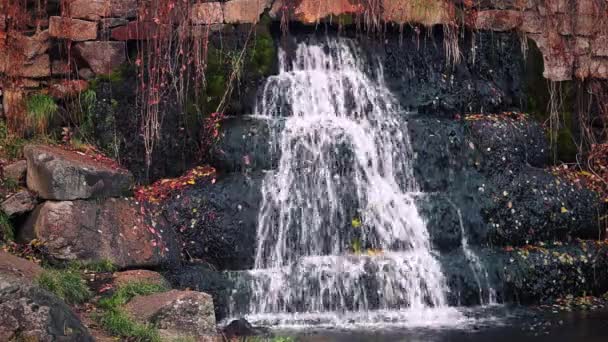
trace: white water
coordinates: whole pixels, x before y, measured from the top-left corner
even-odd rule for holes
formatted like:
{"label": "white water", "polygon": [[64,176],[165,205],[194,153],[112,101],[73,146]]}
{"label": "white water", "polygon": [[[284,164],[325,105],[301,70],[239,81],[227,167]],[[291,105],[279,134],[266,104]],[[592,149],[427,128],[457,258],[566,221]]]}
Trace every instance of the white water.
{"label": "white water", "polygon": [[[461,237],[461,246],[464,254],[471,268],[478,287],[479,296],[479,300],[481,304],[493,305],[497,304],[497,299],[496,290],[492,287],[487,270],[483,265],[478,255],[470,248],[466,231],[464,225],[461,210],[452,201],[448,199],[449,202],[457,212],[460,227]],[[484,296],[484,285],[488,292],[487,296]],[[483,277],[484,283],[482,287],[481,277]]]}
{"label": "white water", "polygon": [[247,307],[241,313],[233,304],[232,315],[244,314],[249,321],[281,324],[297,324],[304,317],[317,323],[393,321],[403,324],[461,324],[461,317],[455,309],[447,307],[446,295],[448,290],[440,265],[432,250],[428,231],[414,203],[414,197],[419,190],[413,175],[411,161],[413,157],[406,128],[400,118],[404,113],[383,82],[382,70],[379,65],[373,70],[367,70],[355,46],[349,40],[330,40],[320,45],[300,44],[291,60],[280,51],[280,73],[268,79],[256,115],[272,118],[285,117],[284,127],[274,133],[279,147],[280,158],[277,170],[267,174],[262,187],[263,199],[258,219],[256,269],[249,272],[247,282],[251,292]]}

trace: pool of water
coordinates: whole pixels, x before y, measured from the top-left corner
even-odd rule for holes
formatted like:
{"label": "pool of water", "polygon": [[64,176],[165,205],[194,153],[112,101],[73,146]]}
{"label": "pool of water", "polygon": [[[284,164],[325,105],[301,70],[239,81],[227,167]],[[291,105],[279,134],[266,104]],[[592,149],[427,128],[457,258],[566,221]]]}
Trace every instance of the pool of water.
{"label": "pool of water", "polygon": [[344,342],[392,341],[415,342],[462,342],[466,341],[481,342],[525,342],[530,341],[553,342],[579,341],[590,342],[608,342],[608,310],[604,310],[589,312],[565,312],[557,313],[525,308],[496,306],[482,309],[470,309],[462,312],[466,318],[454,324],[403,325],[398,322],[391,322],[380,324],[354,324],[350,326],[343,325],[332,327],[325,325],[321,327],[313,325],[281,328],[274,331],[277,335],[295,337],[297,341],[314,342],[327,342],[331,341]]}

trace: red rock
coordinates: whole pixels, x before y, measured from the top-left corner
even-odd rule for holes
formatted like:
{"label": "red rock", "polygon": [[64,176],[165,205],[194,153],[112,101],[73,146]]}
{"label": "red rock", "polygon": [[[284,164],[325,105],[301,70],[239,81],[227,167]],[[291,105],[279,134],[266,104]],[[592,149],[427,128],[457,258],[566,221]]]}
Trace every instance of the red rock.
{"label": "red rock", "polygon": [[575,34],[583,36],[593,36],[598,31],[601,26],[600,18],[594,15],[589,15],[584,14],[580,15],[575,15],[573,19],[575,21],[574,25],[575,29]]}
{"label": "red rock", "polygon": [[382,20],[389,21],[400,24],[411,23],[416,23],[428,26],[443,24],[445,25],[454,23],[455,17],[455,8],[453,3],[445,0],[427,1],[422,2],[406,0],[382,0],[383,8]]}
{"label": "red rock", "polygon": [[590,63],[590,76],[594,78],[604,79],[608,79],[608,58],[593,58]]}
{"label": "red rock", "polygon": [[71,80],[65,79],[61,80],[55,81],[49,85],[49,95],[59,99],[65,99],[63,98],[73,97],[87,90],[89,86],[88,82],[85,80]]}
{"label": "red rock", "polygon": [[94,22],[55,16],[50,17],[50,24],[49,29],[51,37],[67,39],[74,41],[78,41],[95,40],[97,37],[97,23]]}
{"label": "red rock", "polygon": [[48,54],[43,55],[39,56],[32,60],[25,62],[19,66],[17,66],[6,71],[7,74],[11,76],[16,76],[30,78],[43,78],[51,76],[50,62],[50,58]]}
{"label": "red rock", "polygon": [[596,56],[601,56],[608,57],[608,35],[597,36],[592,42],[591,45],[591,50],[593,55]]}
{"label": "red rock", "polygon": [[582,37],[576,37],[574,41],[574,51],[577,56],[585,55],[589,54],[590,50],[590,43],[588,38]]}
{"label": "red rock", "polygon": [[7,277],[13,278],[10,280],[16,280],[21,282],[34,283],[38,277],[42,274],[43,270],[40,266],[28,260],[15,256],[0,249],[0,280],[9,280],[2,278]]}
{"label": "red rock", "polygon": [[110,16],[113,17],[126,18],[130,19],[136,17],[138,12],[138,0],[110,0]]}
{"label": "red rock", "polygon": [[520,27],[520,30],[527,33],[541,33],[545,25],[541,16],[535,11],[524,11],[522,15],[522,23]]}
{"label": "red rock", "polygon": [[94,42],[84,42],[75,45],[74,49],[79,56],[86,61],[92,71],[97,75],[104,74],[109,74],[126,61],[125,48],[125,42],[107,41],[96,41]]}
{"label": "red rock", "polygon": [[506,31],[514,29],[518,27],[522,24],[522,15],[520,11],[508,10],[489,10],[485,11],[481,11],[477,12],[475,20],[475,28],[477,29],[499,31]]}
{"label": "red rock", "polygon": [[134,40],[142,40],[155,39],[158,33],[158,25],[153,22],[140,22],[137,21],[133,22],[129,22],[126,26],[122,26],[112,29],[112,34],[111,32],[112,39],[121,41]]}
{"label": "red rock", "polygon": [[191,6],[190,18],[193,24],[200,25],[220,24],[224,22],[224,18],[221,4],[218,2],[211,2],[209,3],[196,3]]}
{"label": "red rock", "polygon": [[67,16],[72,18],[81,19],[85,19],[94,21],[98,21],[100,18],[109,16],[110,12],[110,4],[108,0],[72,0],[66,2],[67,6]]}
{"label": "red rock", "polygon": [[56,60],[51,62],[51,74],[54,76],[62,76],[69,75],[70,73],[70,67],[68,61],[62,60]]}
{"label": "red rock", "polygon": [[270,5],[271,1],[267,0],[232,0],[222,4],[223,13],[225,22],[230,24],[243,23],[258,23],[260,16]]}
{"label": "red rock", "polygon": [[147,270],[127,270],[129,271],[117,272],[113,275],[114,279],[113,283],[118,287],[130,283],[139,283],[154,284],[167,287],[169,289],[170,285],[166,279],[160,274],[156,272]]}
{"label": "red rock", "polygon": [[544,4],[546,5],[548,10],[552,13],[566,13],[570,12],[571,9],[569,5],[569,1],[567,0],[544,0]]}

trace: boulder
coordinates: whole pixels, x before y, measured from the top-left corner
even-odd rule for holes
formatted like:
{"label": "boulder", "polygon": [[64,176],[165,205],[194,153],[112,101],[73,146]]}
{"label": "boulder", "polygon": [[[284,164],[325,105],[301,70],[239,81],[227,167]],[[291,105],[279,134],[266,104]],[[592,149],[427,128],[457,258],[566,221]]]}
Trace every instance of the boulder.
{"label": "boulder", "polygon": [[309,24],[315,23],[326,17],[333,16],[338,16],[344,14],[353,14],[357,13],[362,9],[359,5],[347,0],[336,0],[332,1],[316,0],[304,0],[294,3],[288,0],[279,0],[274,3],[272,7],[271,14],[274,17],[280,17],[284,11],[290,11],[292,19]]}
{"label": "boulder", "polygon": [[125,307],[126,311],[137,320],[143,323],[151,323],[158,328],[163,336],[167,338],[197,338],[197,340],[213,340],[216,336],[216,322],[212,297],[206,293],[193,291],[189,291],[171,290],[171,291],[144,296],[135,297]]}
{"label": "boulder", "polygon": [[207,3],[196,3],[191,6],[190,13],[190,17],[193,24],[197,25],[201,25],[222,24],[224,21],[224,17],[222,9],[221,3],[217,2],[211,2]]}
{"label": "boulder", "polygon": [[9,179],[15,182],[20,184],[24,184],[26,179],[27,163],[24,159],[19,161],[15,162],[8,165],[4,166],[3,171],[3,176],[5,179]]}
{"label": "boulder", "polygon": [[591,46],[593,55],[596,56],[601,56],[608,57],[608,35],[602,35],[604,36],[599,36],[593,40]]}
{"label": "boulder", "polygon": [[228,24],[249,23],[257,23],[261,15],[270,5],[271,1],[269,0],[232,0],[222,4],[223,8],[224,21]]}
{"label": "boulder", "polygon": [[41,267],[33,262],[13,255],[0,249],[0,289],[4,289],[12,284],[33,284],[43,271]]}
{"label": "boulder", "polygon": [[86,42],[75,45],[75,51],[82,59],[86,61],[92,71],[98,75],[106,75],[111,73],[126,61],[125,48],[125,42],[103,41],[97,41],[93,42]]}
{"label": "boulder", "polygon": [[44,54],[27,61],[20,65],[15,68],[7,70],[7,75],[14,76],[30,78],[45,78],[51,76],[50,59],[49,54]]}
{"label": "boulder", "polygon": [[64,341],[83,342],[94,341],[89,332],[79,319],[63,301],[50,293],[34,286],[21,284],[9,286],[0,290],[0,340],[5,341]]}
{"label": "boulder", "polygon": [[23,190],[16,193],[11,196],[5,200],[0,204],[0,207],[5,214],[10,217],[12,216],[16,216],[31,212],[36,207],[37,201],[36,196],[27,190]]}
{"label": "boulder", "polygon": [[102,201],[72,201],[55,202],[47,201],[36,208],[18,234],[18,241],[26,242],[36,239],[45,245],[45,248],[51,258],[64,261],[73,260],[89,261],[93,262],[107,260],[121,268],[154,267],[177,262],[179,253],[175,236],[170,227],[163,229],[155,229],[156,224],[135,201],[126,199],[109,199]]}
{"label": "boulder", "polygon": [[74,41],[80,41],[95,40],[97,37],[97,23],[93,22],[56,16],[51,16],[49,27],[50,36],[56,38],[68,39]]}
{"label": "boulder", "polygon": [[29,189],[37,193],[41,198],[49,200],[67,200],[96,198],[115,197],[128,194],[133,184],[133,176],[127,171],[105,162],[100,162],[86,155],[56,147],[40,145],[29,145],[24,148],[24,153],[27,160],[28,169],[27,176],[27,185]]}
{"label": "boulder", "polygon": [[147,270],[127,270],[129,271],[118,272],[114,273],[113,278],[114,278],[113,283],[117,286],[121,286],[130,283],[141,283],[154,284],[167,287],[169,289],[170,285],[166,279],[159,273],[153,271]]}

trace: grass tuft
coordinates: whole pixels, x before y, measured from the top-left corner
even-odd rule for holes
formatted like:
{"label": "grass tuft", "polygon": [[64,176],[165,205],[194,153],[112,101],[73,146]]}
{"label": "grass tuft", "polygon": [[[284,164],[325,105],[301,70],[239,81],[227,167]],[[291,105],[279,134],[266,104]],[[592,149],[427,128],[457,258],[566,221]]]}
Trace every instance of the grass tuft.
{"label": "grass tuft", "polygon": [[114,309],[105,311],[99,318],[100,323],[106,331],[113,335],[127,338],[130,340],[140,341],[159,342],[161,341],[158,331],[150,325],[141,324],[136,322],[126,313],[122,309],[116,308]]}
{"label": "grass tuft", "polygon": [[53,117],[58,112],[58,106],[54,99],[48,95],[42,94],[36,94],[31,96],[27,100],[27,107],[28,119],[32,126],[36,129],[39,134],[45,135],[49,124]]}
{"label": "grass tuft", "polygon": [[82,278],[80,272],[70,269],[63,270],[45,270],[38,279],[39,286],[55,294],[69,304],[78,304],[83,303],[89,299],[92,295],[84,280]]}

